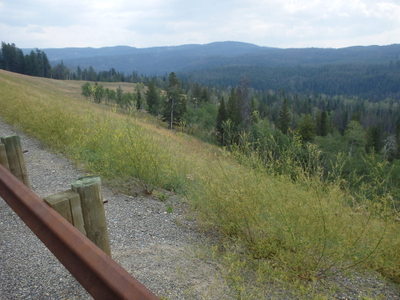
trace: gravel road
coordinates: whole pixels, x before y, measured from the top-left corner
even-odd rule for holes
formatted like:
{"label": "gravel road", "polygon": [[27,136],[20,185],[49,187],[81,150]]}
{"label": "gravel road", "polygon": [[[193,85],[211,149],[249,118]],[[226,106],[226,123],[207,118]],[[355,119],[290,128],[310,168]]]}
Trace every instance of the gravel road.
{"label": "gravel road", "polygon": [[[113,258],[136,278],[156,294],[166,299],[232,299],[226,283],[221,275],[219,266],[198,251],[206,242],[206,238],[195,229],[195,225],[186,218],[182,208],[176,201],[170,200],[163,202],[147,197],[140,196],[134,197],[112,192],[108,187],[103,187],[104,199],[109,201],[105,206]],[[29,299],[91,299],[85,291],[16,215],[0,197],[0,300]],[[21,137],[23,149],[29,151],[24,155],[33,190],[42,197],[68,189],[73,181],[85,174],[77,169],[72,163],[60,155],[49,152],[36,140],[26,136],[0,120],[0,136],[17,134]],[[355,273],[351,276],[337,276],[331,279],[338,287],[334,299],[400,299],[400,287],[386,281],[375,274],[361,274]],[[292,299],[287,291],[277,289],[266,298],[277,299]],[[325,290],[323,283],[317,290]]]}
{"label": "gravel road", "polygon": [[[169,204],[146,197],[135,197],[114,193],[109,189],[103,187],[104,199],[109,201],[105,206],[113,258],[137,279],[158,295],[170,299],[226,299],[226,286],[218,271],[218,266],[198,255],[196,247],[204,239],[183,216],[178,206],[171,211]],[[92,298],[84,290],[0,197],[0,300],[29,299],[88,299]],[[82,171],[78,171],[71,162],[59,155],[51,153],[42,146],[38,141],[27,136],[0,121],[0,136],[17,134],[21,137],[23,149],[28,151],[25,155],[27,167],[33,190],[42,197],[69,189],[71,183],[79,177],[85,175]]]}

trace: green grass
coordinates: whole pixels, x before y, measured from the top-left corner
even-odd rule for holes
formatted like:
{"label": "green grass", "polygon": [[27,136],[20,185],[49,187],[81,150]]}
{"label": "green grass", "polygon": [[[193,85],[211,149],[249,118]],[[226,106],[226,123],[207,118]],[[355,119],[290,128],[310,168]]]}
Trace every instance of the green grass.
{"label": "green grass", "polygon": [[[262,289],[267,281],[284,282],[295,287],[304,286],[329,274],[332,270],[344,270],[355,267],[376,270],[388,278],[400,282],[400,225],[396,220],[396,216],[385,204],[387,199],[368,199],[363,203],[352,204],[352,199],[335,184],[325,185],[315,178],[307,179],[294,183],[287,177],[268,175],[263,167],[254,160],[246,164],[239,164],[230,154],[187,135],[167,130],[148,117],[140,114],[124,115],[107,108],[94,105],[85,101],[82,97],[71,92],[71,83],[40,78],[36,78],[0,71],[0,117],[40,140],[53,149],[63,153],[84,166],[89,171],[110,179],[117,179],[129,182],[137,177],[150,192],[154,186],[175,191],[184,196],[190,204],[197,219],[204,229],[217,232],[220,239],[219,253],[224,257],[228,269],[236,270],[229,273],[238,295],[250,298],[252,294],[245,294],[246,278],[241,277],[240,270],[249,269]],[[251,168],[244,165],[257,166]]]}

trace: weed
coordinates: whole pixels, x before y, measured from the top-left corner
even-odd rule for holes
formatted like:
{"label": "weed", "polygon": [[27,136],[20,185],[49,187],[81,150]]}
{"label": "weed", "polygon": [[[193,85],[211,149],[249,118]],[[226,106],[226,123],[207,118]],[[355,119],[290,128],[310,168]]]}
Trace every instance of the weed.
{"label": "weed", "polygon": [[158,199],[160,201],[164,202],[168,199],[168,195],[164,192],[160,191],[155,191],[157,190],[153,191],[153,193],[152,193],[154,197]]}

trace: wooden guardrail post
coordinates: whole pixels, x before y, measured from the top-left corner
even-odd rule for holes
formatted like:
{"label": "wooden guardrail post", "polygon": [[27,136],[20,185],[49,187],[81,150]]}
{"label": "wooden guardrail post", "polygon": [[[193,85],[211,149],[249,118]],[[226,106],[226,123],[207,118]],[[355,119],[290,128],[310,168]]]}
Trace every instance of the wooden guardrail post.
{"label": "wooden guardrail post", "polygon": [[80,198],[79,194],[71,190],[67,190],[44,198],[44,201],[55,210],[81,232],[86,236],[86,231],[85,231]]}
{"label": "wooden guardrail post", "polygon": [[16,177],[28,187],[30,187],[29,179],[22,150],[19,136],[9,136],[7,137],[1,137],[2,144],[4,144],[6,152],[9,168],[12,174]]}
{"label": "wooden guardrail post", "polygon": [[2,165],[9,170],[9,166],[6,152],[5,145],[1,143],[0,144],[0,164]]}
{"label": "wooden guardrail post", "polygon": [[72,184],[72,190],[76,192],[80,195],[83,219],[87,237],[107,254],[111,257],[111,253],[107,228],[101,188],[101,177],[89,176],[87,177],[83,177],[79,179]]}

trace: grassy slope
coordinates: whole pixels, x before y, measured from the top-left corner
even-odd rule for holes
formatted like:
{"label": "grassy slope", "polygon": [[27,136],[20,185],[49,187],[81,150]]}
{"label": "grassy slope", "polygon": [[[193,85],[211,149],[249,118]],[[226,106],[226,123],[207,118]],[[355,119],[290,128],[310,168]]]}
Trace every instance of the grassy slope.
{"label": "grassy slope", "polygon": [[[79,94],[81,82],[44,79],[0,71],[0,116],[7,122],[20,127],[26,132],[38,138],[51,147],[84,164],[88,170],[110,179],[118,178],[127,182],[137,177],[146,185],[167,188],[185,195],[198,216],[198,220],[207,228],[218,231],[225,245],[234,245],[245,258],[246,264],[257,270],[258,279],[261,283],[268,277],[291,282],[319,277],[327,270],[346,268],[354,264],[364,267],[376,269],[386,276],[396,280],[400,279],[400,249],[399,225],[384,206],[367,203],[351,208],[346,204],[351,200],[335,185],[325,186],[315,179],[295,184],[285,177],[273,177],[259,170],[250,169],[236,163],[229,155],[218,148],[201,142],[189,136],[167,130],[148,117],[135,114],[131,116],[121,115],[110,109],[86,102]],[[244,288],[238,288],[238,293],[244,295]]]}

